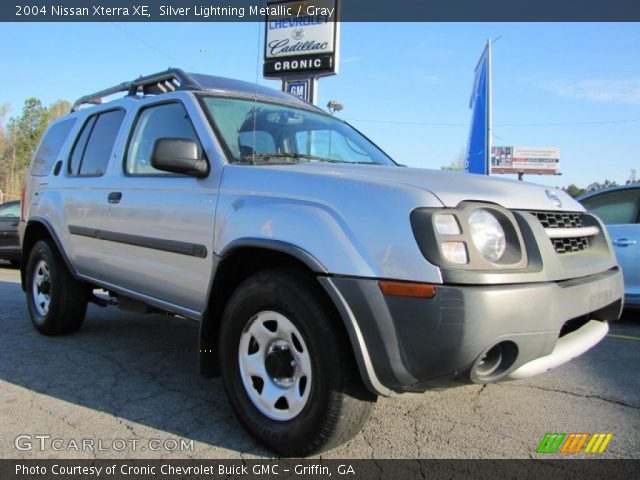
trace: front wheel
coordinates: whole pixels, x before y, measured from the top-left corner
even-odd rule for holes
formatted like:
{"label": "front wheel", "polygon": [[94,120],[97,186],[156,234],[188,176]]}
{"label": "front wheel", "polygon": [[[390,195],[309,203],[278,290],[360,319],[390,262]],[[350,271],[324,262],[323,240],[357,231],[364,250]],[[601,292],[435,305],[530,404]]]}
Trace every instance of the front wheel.
{"label": "front wheel", "polygon": [[239,419],[252,435],[280,454],[287,456],[305,456],[340,445],[358,433],[370,415],[376,397],[364,388],[340,320],[326,302],[317,283],[302,273],[284,270],[271,270],[256,274],[244,281],[236,290],[229,301],[222,319],[219,352],[225,386],[231,404]]}
{"label": "front wheel", "polygon": [[56,335],[74,332],[80,328],[85,316],[88,300],[89,289],[87,285],[74,279],[51,240],[40,240],[34,246],[29,256],[26,268],[26,289],[28,309],[32,321],[36,329],[44,335]]}

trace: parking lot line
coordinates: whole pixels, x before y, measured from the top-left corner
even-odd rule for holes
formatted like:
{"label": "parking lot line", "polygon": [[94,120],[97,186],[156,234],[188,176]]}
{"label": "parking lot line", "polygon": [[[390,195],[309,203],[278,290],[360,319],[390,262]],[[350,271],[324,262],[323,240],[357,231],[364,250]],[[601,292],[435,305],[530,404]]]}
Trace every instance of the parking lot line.
{"label": "parking lot line", "polygon": [[609,337],[623,339],[633,340],[640,341],[640,337],[623,335],[613,334],[608,334],[607,336]]}

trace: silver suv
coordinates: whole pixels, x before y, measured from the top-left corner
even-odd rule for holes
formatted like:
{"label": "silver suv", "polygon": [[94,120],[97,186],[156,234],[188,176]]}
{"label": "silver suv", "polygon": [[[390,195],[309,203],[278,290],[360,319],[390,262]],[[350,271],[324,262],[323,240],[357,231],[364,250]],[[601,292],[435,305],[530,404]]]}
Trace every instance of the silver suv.
{"label": "silver suv", "polygon": [[[551,369],[587,351],[606,335],[609,321],[617,319],[622,308],[623,280],[603,224],[561,191],[508,180],[401,167],[350,125],[292,96],[259,85],[172,69],[82,97],[69,114],[51,124],[36,152],[25,187],[20,236],[23,256],[22,281],[34,327],[46,336],[75,332],[82,324],[88,302],[145,312],[166,312],[200,321],[199,362],[203,375],[221,375],[233,409],[249,432],[281,455],[303,456],[336,446],[354,436],[367,420],[377,396],[526,378]],[[122,91],[125,97],[104,103],[103,98]]]}

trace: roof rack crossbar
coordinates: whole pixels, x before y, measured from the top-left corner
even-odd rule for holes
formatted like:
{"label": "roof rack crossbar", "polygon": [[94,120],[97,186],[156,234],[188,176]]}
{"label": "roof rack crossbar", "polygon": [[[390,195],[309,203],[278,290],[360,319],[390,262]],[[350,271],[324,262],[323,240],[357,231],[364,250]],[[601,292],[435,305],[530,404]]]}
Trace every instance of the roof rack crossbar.
{"label": "roof rack crossbar", "polygon": [[73,105],[71,111],[74,112],[80,109],[81,105],[88,104],[98,105],[102,104],[105,97],[122,92],[127,92],[128,95],[133,96],[140,94],[144,95],[151,94],[160,94],[178,90],[192,90],[203,89],[202,85],[187,73],[180,69],[174,68],[167,69],[169,70],[146,76],[142,76],[133,81],[123,83],[79,98]]}

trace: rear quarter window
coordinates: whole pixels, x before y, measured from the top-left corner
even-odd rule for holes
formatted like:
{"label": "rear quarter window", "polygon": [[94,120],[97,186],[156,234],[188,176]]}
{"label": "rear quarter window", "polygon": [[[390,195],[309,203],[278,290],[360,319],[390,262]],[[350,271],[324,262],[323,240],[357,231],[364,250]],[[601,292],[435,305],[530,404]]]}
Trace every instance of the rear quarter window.
{"label": "rear quarter window", "polygon": [[30,174],[33,176],[47,176],[50,172],[76,120],[74,117],[57,123],[50,127],[46,132],[36,152],[30,168]]}

